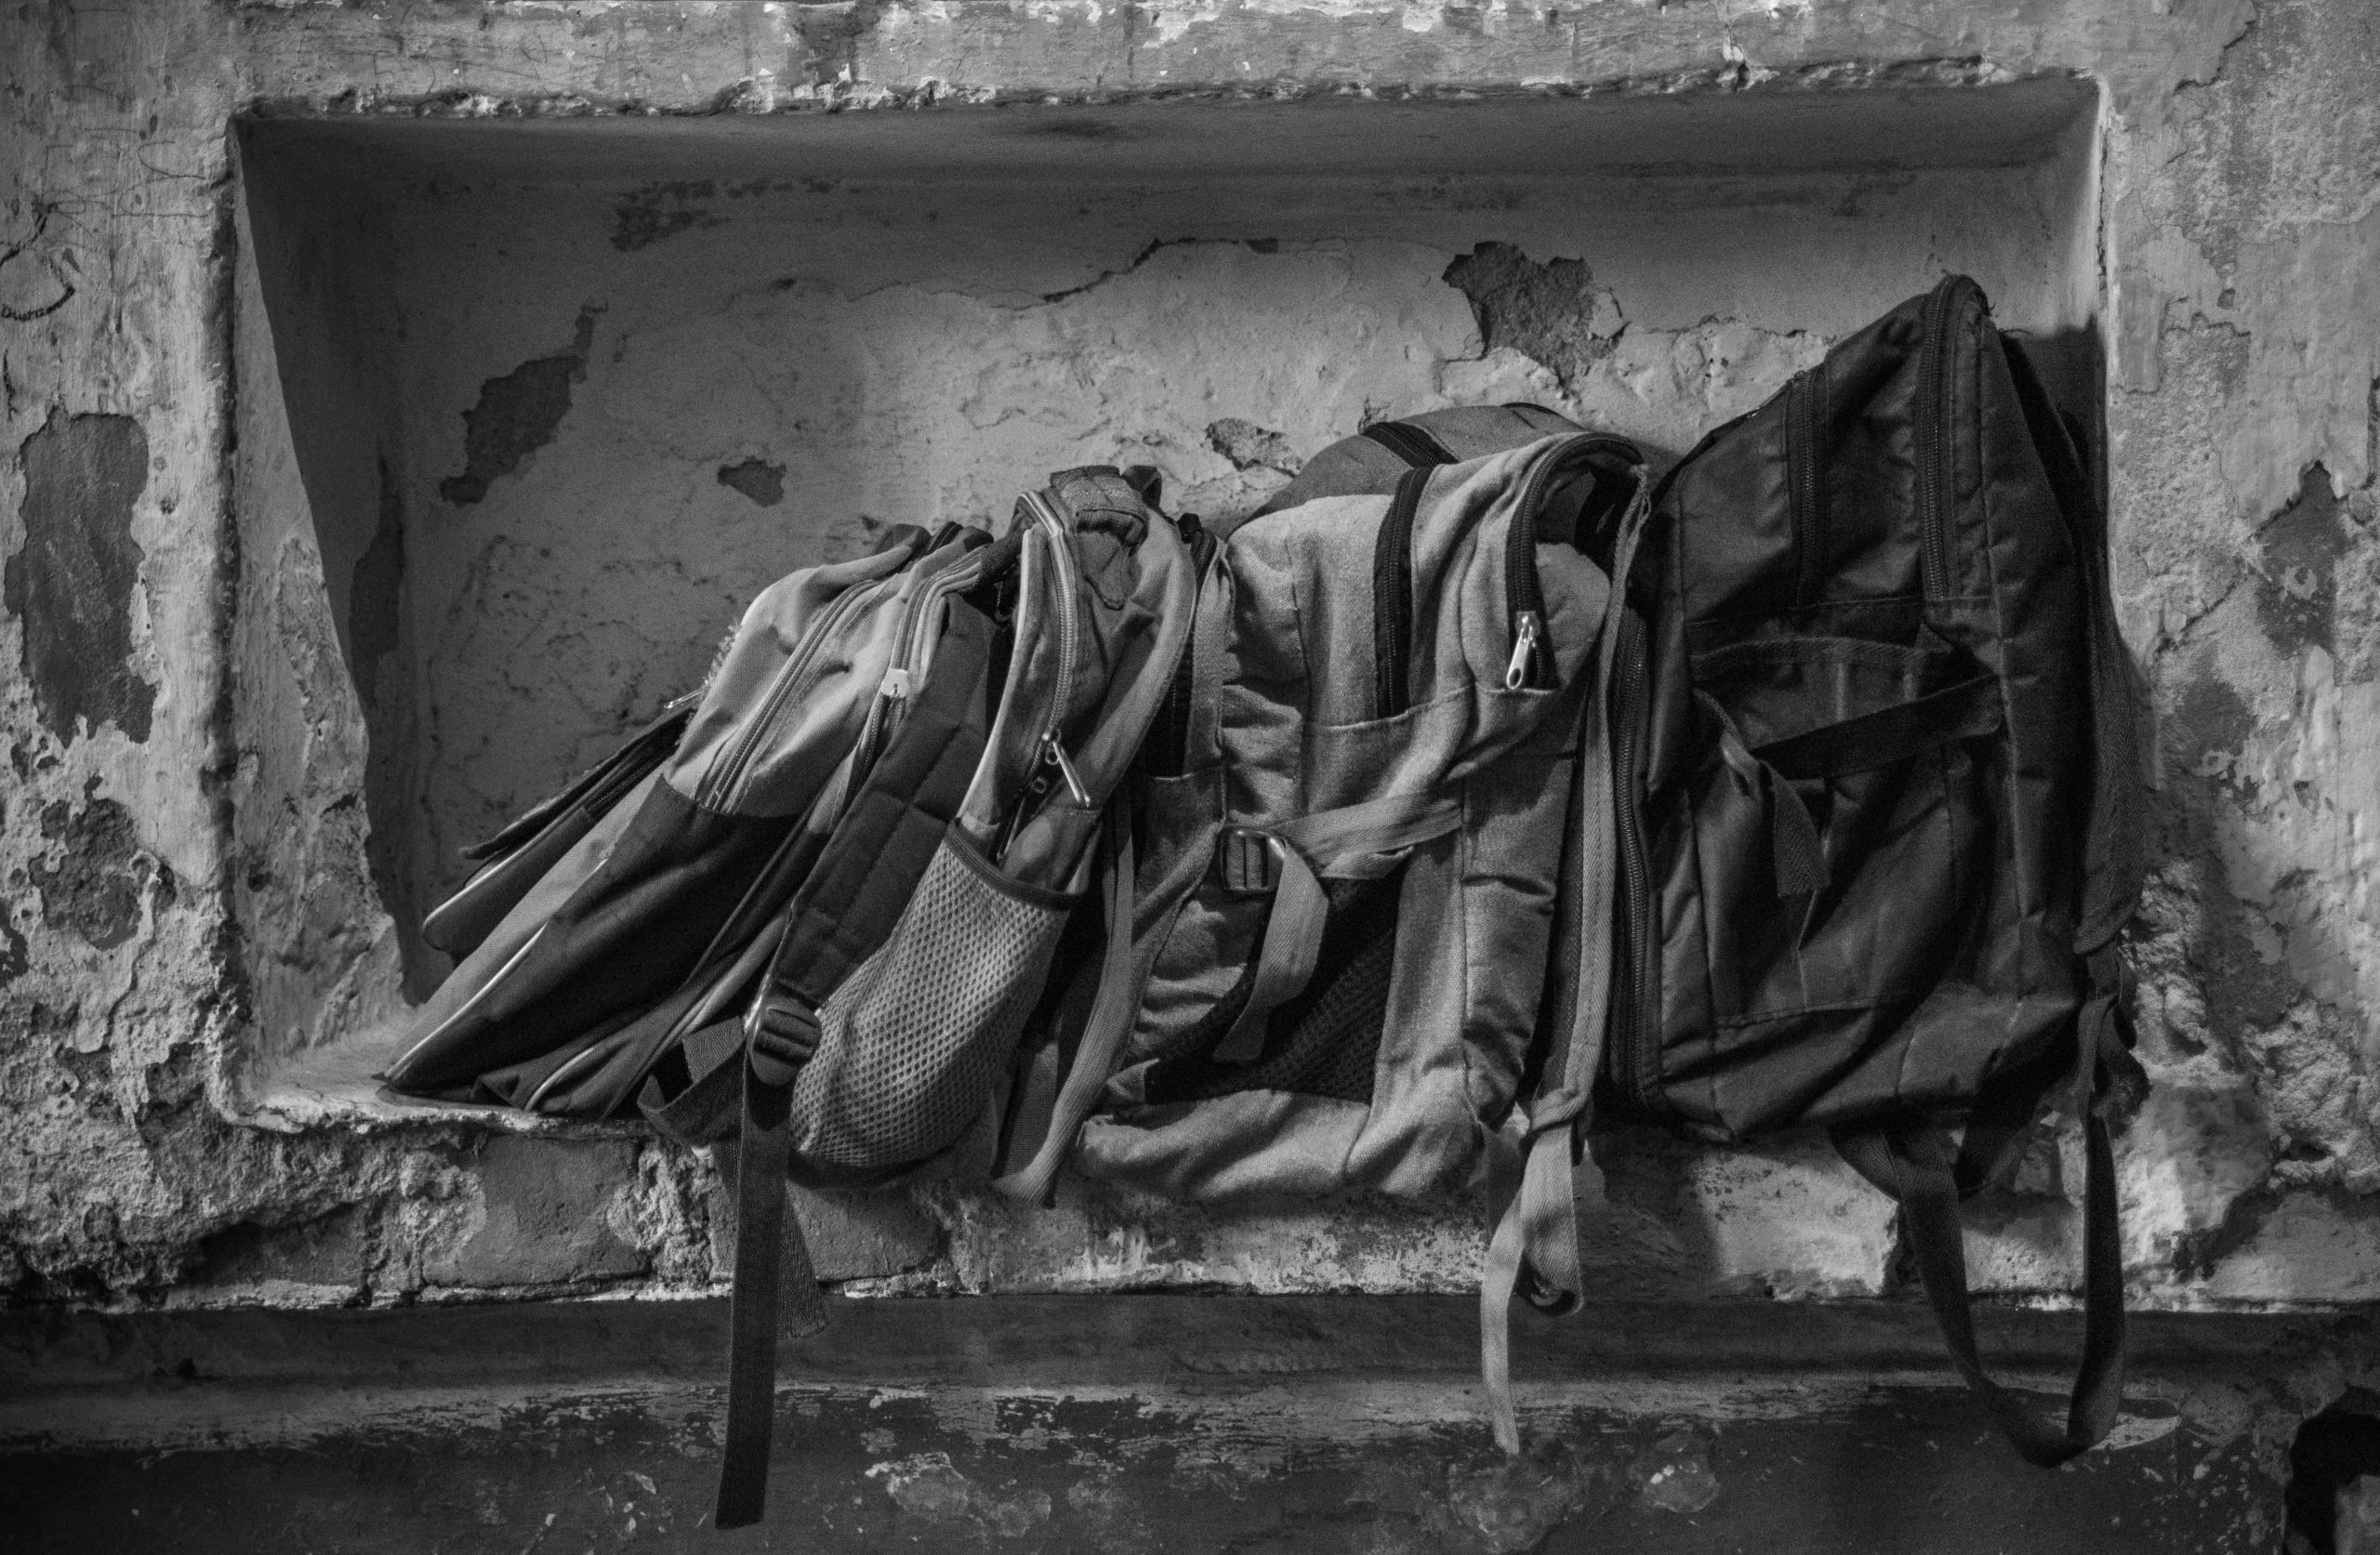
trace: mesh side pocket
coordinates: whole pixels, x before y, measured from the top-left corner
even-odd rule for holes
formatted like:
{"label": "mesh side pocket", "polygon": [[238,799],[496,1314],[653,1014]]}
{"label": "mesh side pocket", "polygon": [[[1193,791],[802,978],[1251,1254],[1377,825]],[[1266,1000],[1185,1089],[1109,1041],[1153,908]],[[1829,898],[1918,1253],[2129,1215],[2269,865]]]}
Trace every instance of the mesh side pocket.
{"label": "mesh side pocket", "polygon": [[815,1056],[801,1070],[790,1100],[795,1149],[808,1164],[859,1172],[888,1172],[923,1161],[959,1140],[983,1108],[1032,1008],[1073,898],[1007,882],[961,842],[945,840],[891,937],[851,975],[820,1012],[821,1042]]}
{"label": "mesh side pocket", "polygon": [[1407,866],[1401,866],[1376,881],[1326,881],[1329,913],[1313,975],[1304,990],[1270,1013],[1261,1056],[1250,1064],[1220,1064],[1209,1054],[1245,1006],[1251,978],[1244,978],[1194,1031],[1195,1049],[1153,1065],[1143,1092],[1150,1103],[1205,1100],[1250,1089],[1276,1089],[1369,1103],[1394,969],[1401,892]]}

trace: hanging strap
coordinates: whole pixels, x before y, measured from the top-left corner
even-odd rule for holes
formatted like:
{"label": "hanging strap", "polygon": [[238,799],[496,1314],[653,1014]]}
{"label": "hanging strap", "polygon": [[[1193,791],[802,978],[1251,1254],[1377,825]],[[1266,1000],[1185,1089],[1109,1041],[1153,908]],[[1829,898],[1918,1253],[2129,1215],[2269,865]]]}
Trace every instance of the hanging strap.
{"label": "hanging strap", "polygon": [[1219,838],[1217,866],[1226,889],[1247,894],[1272,894],[1273,902],[1246,1004],[1211,1054],[1217,1061],[1244,1064],[1261,1056],[1270,1012],[1303,989],[1312,975],[1329,913],[1323,879],[1376,879],[1391,872],[1415,847],[1460,829],[1463,814],[1459,794],[1435,790],[1385,797],[1305,815],[1268,828],[1227,826]]}
{"label": "hanging strap", "polygon": [[2034,447],[2070,535],[2082,579],[2084,652],[2089,675],[2092,760],[2091,808],[2083,854],[2083,895],[2075,944],[2086,956],[2113,940],[2132,916],[2146,871],[2145,799],[2140,766],[2140,714],[2130,655],[2114,616],[2107,560],[2108,540],[2095,482],[2085,466],[2078,429],[2054,407],[2020,344],[2002,337],[2003,352]]}
{"label": "hanging strap", "polygon": [[781,1283],[795,1303],[791,1326],[803,1333],[824,1326],[826,1311],[800,1233],[785,1216],[793,1087],[820,1038],[818,1012],[854,969],[889,939],[962,803],[985,744],[982,711],[991,629],[983,614],[954,599],[934,668],[907,718],[879,758],[787,914],[786,927],[743,1029],[737,1226],[731,1318],[727,1428],[714,1524],[722,1529],[749,1525],[762,1515],[774,1408]]}
{"label": "hanging strap", "polygon": [[1138,1011],[1139,981],[1133,975],[1136,861],[1130,784],[1120,786],[1111,800],[1107,817],[1104,894],[1107,917],[1106,941],[1099,981],[1072,1063],[1053,1104],[1051,1118],[1035,1155],[1025,1166],[990,1184],[995,1191],[1021,1202],[1038,1203],[1047,1198],[1078,1129],[1095,1107]]}
{"label": "hanging strap", "polygon": [[1598,638],[1574,774],[1564,871],[1573,939],[1567,951],[1574,972],[1565,990],[1567,1040],[1552,1059],[1539,1093],[1522,1114],[1524,1158],[1520,1184],[1498,1215],[1482,1275],[1480,1318],[1483,1384],[1495,1439],[1509,1455],[1521,1451],[1509,1365],[1510,1306],[1517,1288],[1543,1311],[1567,1311],[1577,1306],[1584,1281],[1579,1257],[1580,1198],[1601,1202],[1603,1182],[1587,1144],[1592,1090],[1607,1029],[1614,960],[1618,805],[1610,722],[1626,580],[1649,511],[1649,483],[1639,471],[1636,494],[1620,521],[1613,559],[1611,589]]}
{"label": "hanging strap", "polygon": [[2063,1425],[2042,1417],[2026,1401],[1991,1379],[1982,1368],[1973,1327],[1959,1208],[1958,1154],[1946,1130],[1932,1121],[1835,1128],[1832,1140],[1846,1161],[1899,1203],[1906,1234],[1954,1366],[1991,1411],[2004,1435],[2029,1461],[2047,1468],[2065,1462],[2103,1440],[2119,1418],[2122,1393],[2125,1316],[2109,1114],[2121,1111],[2143,1076],[2122,1038],[2122,1019],[2111,1003],[2095,1019],[2087,1004],[2073,1088],[2085,1132],[2084,1235],[2084,1333],[2082,1352]]}

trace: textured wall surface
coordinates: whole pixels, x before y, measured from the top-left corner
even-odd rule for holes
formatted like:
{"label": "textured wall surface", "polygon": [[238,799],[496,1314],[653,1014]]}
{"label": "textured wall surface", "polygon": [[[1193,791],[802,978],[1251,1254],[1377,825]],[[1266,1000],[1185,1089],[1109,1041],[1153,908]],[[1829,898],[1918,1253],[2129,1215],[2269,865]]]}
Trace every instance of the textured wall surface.
{"label": "textured wall surface", "polygon": [[[2157,707],[2156,875],[2135,942],[2152,1099],[2122,1144],[2129,1280],[2146,1307],[2245,1310],[2362,1302],[2380,1295],[2379,905],[2369,886],[2380,820],[2380,9],[2351,0],[1694,0],[1524,7],[1238,0],[1123,4],[216,3],[48,3],[0,16],[0,1290],[97,1305],[397,1304],[509,1295],[711,1289],[714,1179],[704,1163],[628,1131],[508,1132],[483,1118],[377,1109],[303,1061],[396,1012],[405,948],[386,912],[435,888],[436,859],[700,666],[700,639],[580,641],[522,583],[582,510],[723,536],[709,571],[659,568],[633,551],[585,587],[653,587],[672,615],[722,620],[740,586],[923,505],[954,514],[998,505],[1023,469],[1150,444],[1196,503],[1246,502],[1377,398],[1402,407],[1526,387],[1665,443],[1757,400],[1857,316],[1794,326],[1790,267],[1717,305],[1659,284],[1650,257],[1600,265],[1554,219],[1427,194],[1406,246],[1318,217],[1263,251],[1243,220],[1193,232],[1165,201],[993,257],[972,279],[911,228],[871,251],[865,196],[838,195],[842,248],[773,294],[751,247],[816,215],[691,188],[641,184],[537,229],[553,289],[531,296],[458,191],[421,219],[345,233],[350,249],[404,256],[406,283],[377,291],[321,255],[260,276],[274,204],[238,197],[234,114],[987,113],[992,103],[1347,93],[1772,93],[2081,73],[2104,89],[2089,284],[2108,353],[2104,415],[2122,622]],[[945,1193],[807,1206],[829,1275],[932,1291],[1151,1285],[1457,1291],[1472,1276],[1474,1208],[1323,1206],[1237,1219],[1075,1194],[1034,1218]],[[1813,1140],[1715,1156],[1623,1133],[1608,1142],[1619,1207],[1598,1258],[1615,1294],[1862,1296],[1897,1289],[1891,1217]],[[2052,1137],[1977,1222],[1972,1252],[1985,1284],[2054,1298],[2072,1284],[2067,1147]],[[882,429],[850,401],[885,341],[953,368],[919,429],[972,428],[1010,462],[986,477],[941,449],[909,485],[869,486]],[[1360,360],[1363,380],[1184,409],[1174,384],[1084,384],[1069,364],[1159,355],[1205,391],[1263,328],[1308,359]],[[1879,304],[1977,249],[1949,217],[1908,223],[1842,293]],[[430,328],[402,376],[306,345],[309,317],[329,340]],[[822,492],[782,432],[807,415],[850,449]],[[1395,307],[1342,336],[1310,323],[1351,282]],[[404,428],[384,450],[324,421],[350,403]],[[1594,299],[1585,331],[1542,327],[1548,287]],[[1259,297],[1259,324],[1213,306],[1173,323],[1169,297]],[[595,665],[557,714],[549,661],[568,652]],[[1890,180],[1845,200],[1939,210]],[[648,440],[700,420],[706,439],[660,448]],[[825,330],[844,359],[803,359]]]}

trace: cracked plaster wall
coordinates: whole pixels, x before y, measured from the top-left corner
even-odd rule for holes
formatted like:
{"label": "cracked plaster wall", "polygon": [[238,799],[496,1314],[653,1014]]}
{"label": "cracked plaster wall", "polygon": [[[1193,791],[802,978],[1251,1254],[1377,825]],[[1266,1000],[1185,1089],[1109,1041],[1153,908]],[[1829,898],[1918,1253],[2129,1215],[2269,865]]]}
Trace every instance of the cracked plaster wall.
{"label": "cracked plaster wall", "polygon": [[[1307,451],[1363,412],[1355,396],[1580,398],[1663,445],[1756,399],[1886,296],[1794,322],[1790,247],[1755,295],[1710,322],[1691,268],[1564,241],[1527,212],[1421,211],[1424,231],[1354,239],[1343,221],[1235,218],[1140,258],[1146,220],[1085,218],[1051,254],[1026,229],[947,288],[948,250],[878,241],[857,193],[785,291],[749,257],[713,280],[694,259],[765,242],[773,220],[664,191],[529,231],[561,267],[654,266],[662,282],[418,299],[471,347],[404,359],[420,381],[335,384],[318,404],[387,394],[403,434],[329,526],[308,521],[298,440],[246,386],[289,362],[251,328],[227,118],[252,100],[404,112],[743,111],[1150,93],[1472,88],[1769,90],[1950,59],[1970,75],[2087,71],[2107,88],[2101,198],[2109,482],[2123,623],[2159,708],[2158,874],[2139,931],[2146,1054],[2160,1087],[2123,1145],[2128,1258],[2136,1299],[2175,1307],[2362,1301],[2380,1292],[2373,1016],[2380,972],[2369,857],[2380,795],[2373,478],[2380,293],[2380,14],[2359,4],[2026,0],[1983,11],[1946,0],[1537,7],[1255,4],[799,7],[753,5],[84,6],[60,1],[0,16],[0,549],[16,575],[0,626],[0,713],[11,758],[0,840],[0,1282],[19,1298],[114,1302],[396,1301],[582,1289],[689,1289],[716,1279],[707,1168],[628,1133],[519,1138],[479,1122],[255,1110],[248,1060],[303,1048],[384,1008],[402,955],[375,904],[432,888],[438,855],[699,668],[707,633],[565,641],[544,600],[501,598],[578,513],[623,503],[716,538],[702,565],[582,570],[572,589],[654,589],[668,618],[720,622],[748,584],[865,534],[857,519],[998,510],[1023,474],[1150,434],[1190,505],[1249,502],[1278,477],[1225,417]],[[965,1197],[811,1206],[828,1272],[957,1289],[1165,1283],[1446,1288],[1467,1275],[1476,1234],[1453,1206],[1373,1213],[1325,1206],[1255,1225],[1092,1197],[1023,1222]],[[1616,1289],[1863,1295],[1889,1283],[1888,1218],[1813,1144],[1716,1156],[1623,1135],[1605,1267]],[[121,663],[86,668],[99,694],[57,695],[35,623],[46,428],[128,417],[148,455],[127,517]],[[1151,349],[1168,295],[1242,282],[1309,355],[1367,362],[1324,395],[1274,389],[1185,415],[1176,383],[1084,391],[1068,364]],[[815,416],[826,445],[869,426],[850,408],[895,342],[972,369],[937,381],[943,403],[1002,450],[993,466],[930,447],[889,483],[864,437],[828,474],[784,454],[781,417]],[[1488,242],[1587,263],[1614,319],[1532,362],[1442,277]],[[2053,1295],[2071,1284],[2064,1145],[2047,1139],[1974,1237],[1986,1283]],[[494,380],[559,355],[569,402],[534,453],[475,460],[462,419]],[[577,705],[492,757],[504,711],[546,688],[490,665],[583,651]],[[470,702],[482,721],[412,743],[441,757],[374,777],[392,744],[362,718],[361,685],[400,727]],[[1356,277],[1391,309],[1329,351],[1301,318]],[[430,848],[375,858],[370,819],[388,798],[426,805]],[[1881,294],[1924,284],[1931,254],[1872,257]],[[397,573],[401,610],[359,612],[340,583]],[[726,474],[755,462],[787,468],[776,505]],[[456,510],[437,487],[479,467],[485,496]],[[354,1008],[318,1031],[326,971]],[[701,408],[699,445],[647,446]],[[442,524],[488,540],[429,544]]]}

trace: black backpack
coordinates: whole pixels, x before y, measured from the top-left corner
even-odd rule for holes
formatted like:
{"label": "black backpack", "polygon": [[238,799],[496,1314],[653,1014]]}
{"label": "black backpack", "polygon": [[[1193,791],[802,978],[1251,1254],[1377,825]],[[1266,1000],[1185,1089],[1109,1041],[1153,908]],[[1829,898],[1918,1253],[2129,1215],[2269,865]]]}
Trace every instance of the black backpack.
{"label": "black backpack", "polygon": [[[2119,939],[2144,871],[2134,694],[2109,599],[2101,521],[2076,441],[1973,281],[1954,275],[1844,341],[1766,404],[1712,433],[1661,481],[1627,579],[1611,723],[1617,829],[1609,962],[1582,939],[1561,996],[1590,1008],[1607,974],[1611,1010],[1598,1066],[1611,1105],[1703,1140],[1735,1143],[1798,1125],[1825,1125],[1844,1159],[1899,1203],[1906,1237],[1957,1366],[2026,1457],[2054,1465],[2104,1438],[2121,1404],[2123,1317],[2109,1119],[2139,1096]],[[2085,1343],[2067,1421],[2051,1425],[1985,1376],[1975,1351],[1958,1213],[2068,1082],[2085,1129]],[[1549,1308],[1576,1303],[1572,1170],[1593,1177],[1573,1116],[1540,1119],[1516,1222],[1527,1228],[1522,1288]],[[1544,1089],[1594,1071],[1601,1023],[1589,1011]],[[1591,935],[1599,913],[1590,901],[1568,915]]]}

